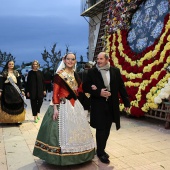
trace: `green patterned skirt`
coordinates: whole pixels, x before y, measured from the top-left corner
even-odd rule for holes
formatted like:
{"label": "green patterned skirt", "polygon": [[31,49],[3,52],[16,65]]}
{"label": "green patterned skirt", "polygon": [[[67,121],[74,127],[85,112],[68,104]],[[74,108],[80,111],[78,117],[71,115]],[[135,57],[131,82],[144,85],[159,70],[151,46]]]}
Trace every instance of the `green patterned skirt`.
{"label": "green patterned skirt", "polygon": [[43,160],[51,164],[60,165],[64,166],[65,165],[70,165],[79,164],[92,160],[94,157],[95,152],[95,148],[90,148],[92,149],[82,151],[80,152],[76,152],[62,153],[59,144],[59,124],[58,120],[54,121],[53,122],[52,116],[53,118],[53,106],[49,106],[49,107],[44,117],[38,133],[37,140],[36,138],[35,146],[33,151],[33,155],[38,157]]}

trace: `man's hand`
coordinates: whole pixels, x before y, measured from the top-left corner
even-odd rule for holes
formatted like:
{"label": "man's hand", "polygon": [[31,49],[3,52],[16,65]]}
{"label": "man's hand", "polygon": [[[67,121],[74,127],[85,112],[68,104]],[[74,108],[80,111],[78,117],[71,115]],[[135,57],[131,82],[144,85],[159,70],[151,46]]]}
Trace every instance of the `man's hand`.
{"label": "man's hand", "polygon": [[112,95],[111,94],[111,93],[106,90],[108,89],[101,89],[101,91],[100,95],[103,97],[107,98]]}
{"label": "man's hand", "polygon": [[124,110],[125,112],[129,113],[129,109],[131,109],[129,107],[125,107]]}

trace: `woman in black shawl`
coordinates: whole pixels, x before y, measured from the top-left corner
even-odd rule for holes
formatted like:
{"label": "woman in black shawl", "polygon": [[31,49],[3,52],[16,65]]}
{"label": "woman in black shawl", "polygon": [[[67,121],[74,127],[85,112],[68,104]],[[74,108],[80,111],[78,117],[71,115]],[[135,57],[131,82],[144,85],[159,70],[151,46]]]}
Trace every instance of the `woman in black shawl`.
{"label": "woman in black shawl", "polygon": [[20,75],[17,70],[14,69],[14,61],[11,60],[7,62],[5,67],[4,68],[1,76],[0,77],[0,93],[1,99],[0,118],[0,123],[19,123],[25,120],[25,115],[24,102],[22,98],[16,88],[10,83],[9,78],[12,79],[13,84],[17,85],[17,86],[22,93],[24,94],[24,89],[22,88],[21,79]]}

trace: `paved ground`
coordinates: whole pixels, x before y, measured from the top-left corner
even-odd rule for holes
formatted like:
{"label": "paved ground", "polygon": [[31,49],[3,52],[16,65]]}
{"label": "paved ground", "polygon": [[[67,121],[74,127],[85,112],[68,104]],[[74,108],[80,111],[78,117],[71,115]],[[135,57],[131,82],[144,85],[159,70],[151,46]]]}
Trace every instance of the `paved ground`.
{"label": "paved ground", "polygon": [[[129,118],[122,116],[121,121],[122,128],[118,131],[115,130],[115,126],[113,124],[112,128],[106,151],[109,153],[111,163],[108,165],[102,163],[98,160],[97,156],[90,162],[85,163],[80,165],[63,167],[51,165],[33,156],[32,153],[34,145],[38,130],[45,112],[50,102],[44,102],[41,111],[41,119],[36,125],[33,121],[33,115],[32,117],[29,101],[27,101],[28,105],[27,111],[26,118],[25,122],[21,126],[0,124],[0,170],[113,170],[170,170],[170,130],[164,129],[164,122],[158,121],[151,119],[135,119]],[[91,133],[95,134],[94,128]]]}

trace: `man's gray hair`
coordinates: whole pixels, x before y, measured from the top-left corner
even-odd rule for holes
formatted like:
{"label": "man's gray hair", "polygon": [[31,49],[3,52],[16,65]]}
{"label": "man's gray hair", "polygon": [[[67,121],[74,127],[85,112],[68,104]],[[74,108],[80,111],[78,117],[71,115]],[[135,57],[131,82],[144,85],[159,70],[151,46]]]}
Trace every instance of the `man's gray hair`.
{"label": "man's gray hair", "polygon": [[98,54],[99,56],[100,54],[106,58],[104,59],[109,59],[109,55],[105,52],[103,51]]}
{"label": "man's gray hair", "polygon": [[105,59],[109,59],[109,55],[105,53]]}

